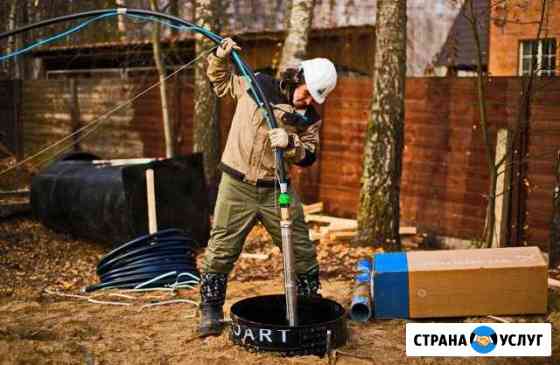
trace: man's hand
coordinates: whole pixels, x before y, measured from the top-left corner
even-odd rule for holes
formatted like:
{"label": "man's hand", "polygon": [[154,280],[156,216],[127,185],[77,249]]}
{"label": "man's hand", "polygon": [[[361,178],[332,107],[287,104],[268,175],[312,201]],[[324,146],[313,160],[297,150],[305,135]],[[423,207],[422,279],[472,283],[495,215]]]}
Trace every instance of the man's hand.
{"label": "man's hand", "polygon": [[283,149],[289,146],[289,136],[287,132],[282,128],[273,128],[275,129],[270,129],[268,132],[269,139],[271,143],[271,147],[274,148],[281,148]]}
{"label": "man's hand", "polygon": [[220,45],[216,50],[216,56],[223,59],[230,55],[233,50],[241,50],[241,49],[233,39],[229,38],[224,38]]}

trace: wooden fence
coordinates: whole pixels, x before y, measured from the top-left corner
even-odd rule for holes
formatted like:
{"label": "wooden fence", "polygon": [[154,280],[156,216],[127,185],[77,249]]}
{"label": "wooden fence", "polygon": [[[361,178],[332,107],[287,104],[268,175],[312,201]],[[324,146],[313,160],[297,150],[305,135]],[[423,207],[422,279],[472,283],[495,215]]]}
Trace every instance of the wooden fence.
{"label": "wooden fence", "polygon": [[[468,239],[479,238],[483,229],[488,181],[485,152],[480,130],[475,78],[411,78],[406,83],[406,111],[405,148],[401,192],[401,213],[403,222],[437,234]],[[363,146],[372,88],[370,79],[340,79],[338,86],[321,110],[324,121],[320,159],[314,166],[306,170],[294,169],[292,176],[305,201],[323,201],[329,214],[353,218],[358,206]],[[42,146],[52,143],[107,112],[144,89],[150,82],[146,80],[82,79],[73,82],[66,80],[34,81],[24,82],[22,89],[22,119],[25,155],[35,152]],[[551,78],[539,81],[530,125],[526,177],[522,179],[523,211],[511,213],[524,215],[522,231],[527,242],[548,249],[556,152],[560,147],[560,79]],[[164,155],[163,132],[161,124],[158,87],[111,116],[81,142],[81,148],[98,154],[104,158],[148,157]],[[520,80],[516,78],[493,78],[487,86],[492,141],[496,141],[496,130],[515,123],[519,102]],[[170,100],[177,133],[177,149],[179,153],[191,153],[192,137],[192,81],[188,77],[170,82]],[[230,100],[223,100],[221,108],[222,148],[228,131],[233,105]],[[77,138],[85,137],[86,129]]]}

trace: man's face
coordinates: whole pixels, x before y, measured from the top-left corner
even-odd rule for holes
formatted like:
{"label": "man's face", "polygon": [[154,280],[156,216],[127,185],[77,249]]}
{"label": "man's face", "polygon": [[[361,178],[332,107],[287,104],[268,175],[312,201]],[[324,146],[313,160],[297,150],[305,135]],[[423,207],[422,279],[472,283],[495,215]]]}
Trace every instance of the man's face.
{"label": "man's face", "polygon": [[313,99],[307,87],[307,85],[303,84],[302,84],[295,89],[292,102],[296,109],[301,109],[311,105],[313,103]]}

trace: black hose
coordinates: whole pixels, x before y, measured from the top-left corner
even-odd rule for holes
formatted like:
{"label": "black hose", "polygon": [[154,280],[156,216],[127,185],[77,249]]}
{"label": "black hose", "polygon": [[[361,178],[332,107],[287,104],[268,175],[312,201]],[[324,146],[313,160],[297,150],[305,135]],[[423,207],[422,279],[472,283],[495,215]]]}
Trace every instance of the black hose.
{"label": "black hose", "polygon": [[120,267],[128,267],[128,265],[134,265],[139,264],[143,262],[147,264],[146,260],[160,260],[163,258],[175,256],[180,255],[187,259],[194,256],[182,250],[161,250],[163,251],[153,252],[145,255],[141,255],[136,257],[130,257],[126,259],[118,260],[109,265],[102,266],[97,268],[97,274],[102,275],[109,271],[113,270]]}
{"label": "black hose", "polygon": [[137,260],[127,264],[126,267],[118,267],[114,269],[110,270],[105,270],[98,273],[100,275],[105,275],[108,271],[115,272],[121,272],[127,270],[139,269],[146,266],[153,265],[164,265],[168,263],[179,262],[183,262],[185,258],[185,254],[167,254],[162,258],[159,254],[154,257],[145,259]]}
{"label": "black hose", "polygon": [[124,278],[135,275],[145,274],[149,274],[154,278],[156,273],[164,273],[174,271],[180,272],[191,271],[195,270],[197,268],[189,264],[182,262],[176,262],[163,265],[153,265],[131,270],[126,270],[119,272],[109,272],[101,276],[101,281],[105,282],[119,278]]}
{"label": "black hose", "polygon": [[185,255],[194,254],[193,248],[189,248],[189,241],[176,240],[168,241],[151,241],[147,240],[142,243],[145,246],[136,248],[134,250],[126,251],[119,255],[112,255],[109,260],[102,259],[98,265],[99,270],[103,270],[107,267],[109,267],[122,260],[126,261],[129,259],[133,259],[147,254],[165,251],[177,251],[177,253],[185,253]]}
{"label": "black hose", "polygon": [[198,281],[199,275],[196,264],[195,248],[199,246],[190,236],[181,230],[173,229],[166,229],[153,234],[141,236],[123,244],[103,256],[97,266],[97,273],[100,279],[100,283],[89,286],[84,291],[89,292],[101,289],[116,288],[125,288],[132,289],[137,287],[148,288],[177,285],[190,281]]}
{"label": "black hose", "polygon": [[[47,26],[58,23],[85,18],[88,18],[108,14],[118,13],[120,9],[102,9],[100,10],[94,10],[76,13],[53,18],[31,24],[12,30],[6,32],[0,33],[0,39],[38,28]],[[192,30],[204,35],[219,44],[223,38],[207,30],[185,20],[168,14],[148,10],[138,9],[122,9],[127,14],[149,16],[169,20],[173,23],[175,23],[192,28]]]}
{"label": "black hose", "polygon": [[100,264],[107,260],[112,258],[137,246],[144,245],[146,240],[150,241],[159,238],[163,238],[169,235],[174,234],[182,234],[182,231],[178,229],[165,229],[152,234],[141,236],[122,245],[114,249],[108,253],[101,259]]}
{"label": "black hose", "polygon": [[159,259],[173,255],[183,255],[184,259],[192,259],[194,256],[194,252],[191,252],[188,248],[182,247],[176,248],[155,250],[151,250],[147,253],[141,253],[134,255],[127,254],[127,257],[117,257],[110,262],[106,264],[98,266],[97,273],[99,274],[103,274],[106,272],[125,265],[135,264],[142,260],[150,258],[150,259],[159,258]]}
{"label": "black hose", "polygon": [[[167,14],[159,12],[147,10],[122,8],[123,9],[108,9],[88,11],[52,18],[15,29],[0,34],[1,39],[38,28],[61,22],[84,18],[89,18],[106,14],[128,14],[144,16],[149,16],[170,21],[171,23],[189,27],[193,31],[202,34],[217,44],[220,44],[223,39],[222,37],[206,29],[184,20],[184,19]],[[233,63],[241,73],[249,78],[254,89],[258,100],[262,102],[259,106],[264,108],[266,112],[266,121],[269,128],[277,128],[277,122],[269,102],[259,85],[251,69],[238,55],[234,50],[232,59]],[[283,162],[283,149],[275,149],[277,163],[276,168],[280,183],[287,183],[287,178]]]}

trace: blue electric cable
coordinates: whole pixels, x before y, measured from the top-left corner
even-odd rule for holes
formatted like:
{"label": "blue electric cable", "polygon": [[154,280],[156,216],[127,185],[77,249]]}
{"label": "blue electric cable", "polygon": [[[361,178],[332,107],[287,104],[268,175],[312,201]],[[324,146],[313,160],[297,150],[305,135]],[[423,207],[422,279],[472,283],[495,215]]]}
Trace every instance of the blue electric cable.
{"label": "blue electric cable", "polygon": [[108,17],[117,15],[117,13],[115,12],[101,15],[85,21],[82,23],[74,27],[63,32],[50,37],[46,39],[40,40],[24,48],[20,49],[8,54],[0,56],[0,62],[10,58],[15,57],[21,54],[28,52],[34,48],[50,43],[54,42],[54,41],[67,36],[80,30],[90,24],[100,19]]}
{"label": "blue electric cable", "polygon": [[[0,56],[0,62],[20,55],[28,52],[37,47],[51,43],[59,39],[70,35],[79,31],[90,24],[101,19],[118,15],[117,11],[105,14],[89,19],[78,25],[63,32],[54,35],[42,40],[40,40],[28,46],[7,54]],[[174,25],[170,22],[164,21],[155,17],[137,15],[133,14],[121,14],[128,17],[140,19],[146,21],[150,21],[159,23],[168,27],[182,31],[197,31],[210,38],[221,41],[222,38],[212,33],[210,33],[204,28],[194,26],[192,27]]]}
{"label": "blue electric cable", "polygon": [[[0,34],[0,39],[27,30],[40,26],[44,26],[52,24],[56,22],[69,20],[73,18],[84,17],[90,15],[96,17],[86,20],[81,24],[68,30],[32,44],[26,47],[5,55],[0,56],[0,62],[27,52],[39,46],[51,43],[63,37],[67,36],[80,30],[95,21],[108,17],[118,15],[122,15],[133,18],[158,22],[166,26],[183,31],[192,31],[200,33],[218,44],[222,42],[224,38],[202,27],[186,22],[181,19],[166,15],[162,13],[132,9],[110,9],[106,10],[91,11],[58,18],[34,24],[12,31],[7,32]],[[252,72],[249,67],[245,64],[237,52],[233,50],[232,55],[232,61],[237,67],[242,76],[247,80],[248,85],[256,100],[260,110],[267,122],[270,128],[276,128],[276,122],[266,98],[252,76]],[[277,170],[281,181],[285,180],[285,173],[283,164],[277,164]],[[275,154],[278,161],[283,161],[283,152],[276,149]],[[164,21],[160,18],[170,19],[170,21]]]}
{"label": "blue electric cable", "polygon": [[[79,31],[90,24],[101,19],[118,15],[120,15],[116,11],[109,13],[100,15],[91,19],[89,19],[78,25],[63,32],[36,42],[28,46],[7,54],[0,56],[0,61],[4,61],[28,52],[37,47],[51,43],[59,39],[70,35]],[[170,22],[164,21],[155,17],[124,13],[123,15],[131,18],[140,19],[146,21],[153,21],[177,30],[184,31],[197,31],[209,38],[219,42],[223,41],[223,38],[201,27],[195,26],[188,27],[183,25],[178,26]],[[244,67],[240,67],[241,72],[249,81],[249,85],[253,93],[259,98],[248,75],[248,71]],[[233,56],[238,65],[243,65],[239,56],[235,51]],[[263,102],[259,99],[259,107],[263,107]]]}
{"label": "blue electric cable", "polygon": [[[196,26],[187,27],[185,26],[178,26],[169,22],[151,16],[147,16],[132,14],[126,14],[128,17],[140,19],[148,21],[154,21],[175,29],[183,31],[197,31],[209,38],[214,40],[220,43],[224,38],[209,31],[204,28]],[[249,76],[249,72],[246,68],[246,65],[242,61],[238,53],[234,50],[232,53],[232,57],[240,72],[248,82],[249,87],[256,99],[259,108],[264,117],[271,123],[270,117],[265,110],[265,102],[260,97]],[[279,157],[281,160],[281,152]]]}
{"label": "blue electric cable", "polygon": [[198,28],[194,26],[189,27],[182,25],[179,26],[174,24],[170,22],[164,21],[155,17],[149,16],[145,16],[133,14],[123,14],[130,18],[135,18],[140,19],[146,21],[151,21],[160,23],[171,28],[176,29],[182,31],[187,31],[198,30]]}
{"label": "blue electric cable", "polygon": [[[4,61],[28,52],[37,47],[50,43],[79,31],[90,24],[101,19],[114,16],[119,15],[118,11],[114,11],[109,13],[103,14],[87,20],[80,24],[63,32],[34,43],[28,46],[7,54],[0,56],[0,61]],[[201,27],[195,26],[188,27],[183,25],[176,25],[170,22],[162,20],[152,16],[147,16],[125,13],[124,15],[131,18],[140,19],[146,21],[153,21],[177,30],[184,31],[196,31],[218,42],[222,42],[223,38]],[[249,73],[236,51],[234,51],[232,55],[242,74],[249,82],[249,87],[258,100],[260,108],[264,107],[264,102],[260,98],[248,74]],[[268,116],[265,112],[265,116],[268,120]]]}

